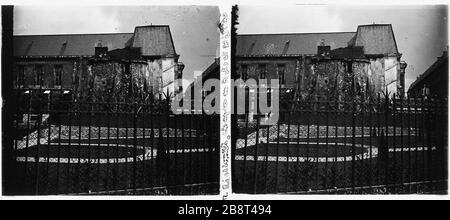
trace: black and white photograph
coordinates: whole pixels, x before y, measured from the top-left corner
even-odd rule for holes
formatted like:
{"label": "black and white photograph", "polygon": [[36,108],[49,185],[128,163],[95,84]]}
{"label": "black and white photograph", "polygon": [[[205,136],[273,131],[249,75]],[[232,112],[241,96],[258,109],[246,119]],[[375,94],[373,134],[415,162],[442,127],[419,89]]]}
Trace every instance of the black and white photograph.
{"label": "black and white photograph", "polygon": [[176,97],[189,92],[190,84],[215,74],[218,68],[219,28],[219,8],[213,6],[13,6],[13,70],[10,74],[13,85],[9,102],[13,109],[12,127],[8,131],[3,127],[3,137],[11,138],[5,157],[13,160],[4,170],[4,178],[8,178],[3,193],[9,195],[214,195],[219,193],[219,114],[208,114],[190,109],[180,112],[174,106]]}
{"label": "black and white photograph", "polygon": [[448,139],[449,45],[448,3],[443,0],[410,0],[415,4],[402,0],[394,4],[384,0],[364,2],[353,0],[288,0],[284,1],[232,0],[129,0],[82,0],[56,3],[52,0],[0,0],[1,42],[1,147],[0,200],[158,200],[142,210],[145,214],[161,214],[165,217],[273,217],[298,210],[274,200],[346,200],[449,199]]}
{"label": "black and white photograph", "polygon": [[[448,7],[443,5],[393,6],[384,5],[372,6],[331,5],[261,6],[238,5],[235,62],[235,79],[242,81],[238,85],[244,93],[238,93],[237,107],[236,134],[233,158],[233,192],[240,194],[447,194],[448,118],[447,100],[448,96]],[[271,80],[269,84],[260,82]],[[276,120],[267,121],[271,117]]]}

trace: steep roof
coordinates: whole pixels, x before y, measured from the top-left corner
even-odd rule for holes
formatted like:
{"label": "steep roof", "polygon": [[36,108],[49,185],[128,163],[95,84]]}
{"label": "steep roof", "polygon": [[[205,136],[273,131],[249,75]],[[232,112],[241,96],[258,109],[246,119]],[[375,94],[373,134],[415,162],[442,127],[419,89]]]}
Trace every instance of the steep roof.
{"label": "steep roof", "polygon": [[202,73],[201,77],[203,81],[207,79],[211,79],[212,78],[216,79],[220,79],[220,70],[219,72],[220,66],[220,59],[218,58],[216,58],[212,64]]}
{"label": "steep roof", "polygon": [[172,37],[169,26],[139,26],[135,28],[134,37],[132,43],[132,47],[142,47],[141,51],[143,56],[164,56],[171,57],[176,56],[175,48],[174,46]]}
{"label": "steep roof", "polygon": [[440,73],[434,71],[443,65],[447,66],[449,57],[448,55],[448,51],[444,51],[443,55],[439,57],[438,58],[423,74],[419,75],[415,81],[411,84],[408,90],[408,92],[413,90],[417,88],[414,88],[419,85],[422,81],[428,77],[433,74],[438,74]]}
{"label": "steep roof", "polygon": [[367,55],[399,55],[398,50],[393,30],[392,25],[388,24],[375,24],[371,25],[362,25],[358,26],[357,32],[353,42],[352,41],[352,46],[364,46],[364,53]]}
{"label": "steep roof", "polygon": [[220,66],[220,58],[215,58],[214,62],[211,64],[202,72],[201,77],[199,77],[193,80],[190,85],[192,88],[194,85],[194,84],[199,82],[204,83],[205,80],[212,79],[220,79],[220,70],[219,72]]}
{"label": "steep roof", "polygon": [[49,56],[53,57],[90,56],[95,56],[95,48],[100,42],[103,47],[108,47],[108,51],[122,49],[128,47],[140,47],[143,56],[151,56],[174,57],[176,53],[169,26],[151,26],[142,26],[136,27],[134,33],[93,34],[77,34],[55,35],[24,35],[14,36],[14,56],[19,57],[27,56],[28,57],[34,57]]}
{"label": "steep roof", "polygon": [[317,46],[323,44],[331,46],[331,50],[343,47],[347,47],[349,42],[355,34],[354,32],[338,32],[334,33],[308,33],[286,34],[266,34],[244,35],[237,35],[237,56],[256,56],[279,55],[311,55],[317,53]]}
{"label": "steep roof", "polygon": [[28,56],[32,57],[41,56],[93,56],[95,53],[95,48],[98,43],[101,42],[102,46],[107,46],[109,50],[124,48],[126,44],[132,37],[134,33],[120,33],[118,34],[82,34],[60,35],[36,35],[14,36],[14,56]]}
{"label": "steep roof", "polygon": [[[201,77],[199,77],[193,80],[189,85],[185,93],[187,97],[188,94],[187,93],[193,93],[194,85],[198,83],[199,83],[203,84],[206,80],[211,79],[220,79],[220,58],[215,58],[213,63],[209,66],[208,65],[207,69],[202,72]],[[192,99],[194,97],[191,95],[189,95]]]}
{"label": "steep roof", "polygon": [[396,56],[400,55],[397,46],[393,30],[392,25],[388,24],[375,24],[371,25],[359,25],[356,32],[313,33],[276,34],[264,34],[242,35],[237,35],[237,56],[278,56],[301,55],[313,55],[317,54],[317,47],[320,45],[326,45],[332,47],[329,49],[334,50],[339,48],[354,47],[363,47],[364,55],[383,55]]}

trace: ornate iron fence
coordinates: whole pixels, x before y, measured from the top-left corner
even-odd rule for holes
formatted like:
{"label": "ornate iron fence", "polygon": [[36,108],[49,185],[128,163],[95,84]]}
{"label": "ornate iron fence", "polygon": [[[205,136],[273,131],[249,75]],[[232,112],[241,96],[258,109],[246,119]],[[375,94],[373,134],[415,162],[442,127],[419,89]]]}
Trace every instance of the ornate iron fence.
{"label": "ornate iron fence", "polygon": [[147,99],[122,102],[91,102],[84,100],[63,99],[54,92],[33,91],[40,93],[24,96],[17,96],[18,104],[14,117],[14,143],[12,155],[5,155],[12,158],[14,166],[5,168],[13,172],[12,190],[4,194],[24,195],[95,194],[182,194],[218,194],[219,164],[219,147],[218,115],[196,114],[174,114],[170,109],[170,101],[160,96],[155,98],[151,96]]}
{"label": "ornate iron fence", "polygon": [[447,101],[430,98],[409,99],[393,96],[346,102],[317,98],[313,100],[281,101],[280,120],[275,126],[262,126],[263,115],[245,116],[238,120],[238,130],[233,151],[233,188],[235,192],[260,194],[289,193],[295,194],[312,193],[337,194],[398,194],[421,193],[447,193],[447,158],[448,146],[447,137],[448,127],[447,122],[448,112]]}

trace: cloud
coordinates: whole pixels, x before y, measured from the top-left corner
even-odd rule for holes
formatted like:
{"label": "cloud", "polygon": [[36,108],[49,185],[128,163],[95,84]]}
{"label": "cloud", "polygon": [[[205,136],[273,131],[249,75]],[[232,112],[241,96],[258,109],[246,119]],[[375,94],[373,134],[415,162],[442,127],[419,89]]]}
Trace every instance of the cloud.
{"label": "cloud", "polygon": [[334,7],[318,6],[309,6],[304,5],[300,6],[239,6],[239,22],[238,33],[242,34],[257,33],[299,33],[322,32],[329,32],[342,31],[342,20]]}
{"label": "cloud", "polygon": [[239,33],[278,33],[295,32],[299,33],[318,32],[327,32],[356,31],[358,25],[375,23],[392,24],[399,50],[403,55],[402,59],[409,63],[406,72],[406,87],[408,88],[411,83],[431,65],[436,61],[436,58],[442,54],[448,44],[448,11],[447,6],[435,5],[397,6],[379,6],[319,5],[300,5],[296,6],[283,7],[265,6],[261,7],[251,6],[241,6],[239,20]]}
{"label": "cloud", "polygon": [[185,77],[191,80],[195,70],[203,71],[213,62],[219,42],[219,33],[217,29],[217,25],[220,13],[218,7],[210,6],[90,6],[86,7],[74,6],[60,6],[56,7],[40,6],[15,6],[15,19],[14,34],[18,35],[43,34],[64,34],[79,33],[83,34],[92,33],[114,33],[121,32],[130,33],[134,31],[135,26],[143,25],[158,24],[169,25],[171,30],[177,54],[181,55],[180,59],[186,66],[184,73]]}
{"label": "cloud", "polygon": [[69,7],[57,6],[15,6],[14,17],[14,34],[18,35],[23,34],[63,34],[86,33],[106,33],[117,32],[120,23],[113,10],[109,11],[104,8],[94,7],[87,7],[73,6]]}

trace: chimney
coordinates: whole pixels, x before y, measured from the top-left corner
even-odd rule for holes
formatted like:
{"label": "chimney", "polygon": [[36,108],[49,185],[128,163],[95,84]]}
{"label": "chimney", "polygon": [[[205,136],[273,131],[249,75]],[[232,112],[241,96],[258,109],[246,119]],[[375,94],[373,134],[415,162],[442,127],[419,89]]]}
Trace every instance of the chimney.
{"label": "chimney", "polygon": [[405,94],[405,79],[407,64],[405,61],[401,61],[400,64],[400,70],[397,77],[399,78],[399,81],[397,85],[398,89],[398,92],[403,98]]}
{"label": "chimney", "polygon": [[104,47],[102,44],[101,39],[97,44],[95,48],[95,57],[100,58],[105,57],[107,56],[108,48],[109,47]]}
{"label": "chimney", "polygon": [[176,78],[178,79],[182,79],[183,75],[183,71],[185,67],[184,63],[180,62],[178,62],[177,65]]}
{"label": "chimney", "polygon": [[329,54],[331,50],[331,46],[327,45],[325,45],[325,42],[323,38],[322,40],[319,46],[318,45],[317,54],[320,56],[329,56]]}

